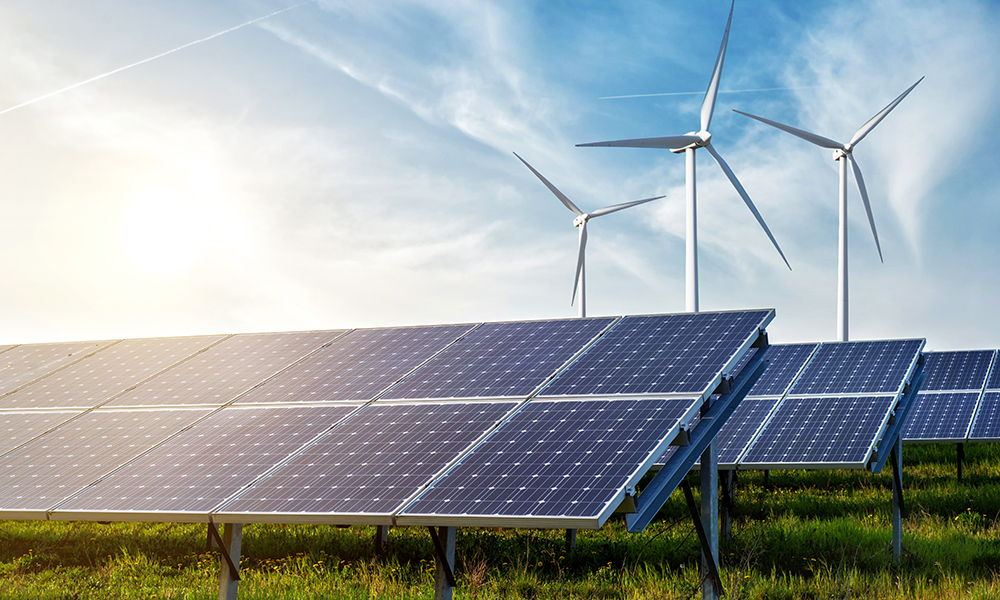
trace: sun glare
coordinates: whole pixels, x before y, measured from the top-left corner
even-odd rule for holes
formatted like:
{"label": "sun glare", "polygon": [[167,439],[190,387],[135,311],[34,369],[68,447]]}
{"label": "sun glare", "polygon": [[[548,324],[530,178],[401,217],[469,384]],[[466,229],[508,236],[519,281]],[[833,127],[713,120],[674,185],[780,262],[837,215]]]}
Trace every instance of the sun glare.
{"label": "sun glare", "polygon": [[178,271],[189,265],[198,255],[204,243],[204,218],[195,202],[179,191],[171,190],[144,190],[136,195],[125,211],[121,225],[121,241],[126,254],[132,262],[145,271],[153,273],[169,273]]}

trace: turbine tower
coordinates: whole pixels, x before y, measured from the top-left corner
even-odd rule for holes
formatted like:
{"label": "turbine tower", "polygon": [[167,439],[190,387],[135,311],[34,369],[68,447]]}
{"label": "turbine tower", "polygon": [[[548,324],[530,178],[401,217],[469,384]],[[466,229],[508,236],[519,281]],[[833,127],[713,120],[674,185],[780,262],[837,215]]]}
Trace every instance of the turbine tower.
{"label": "turbine tower", "polygon": [[702,105],[700,130],[683,135],[580,144],[577,146],[586,147],[600,146],[606,147],[661,148],[668,149],[675,153],[684,153],[686,157],[686,280],[685,308],[689,312],[699,312],[697,240],[697,207],[695,150],[704,147],[713,157],[748,207],[790,270],[790,265],[762,217],[732,170],[711,144],[711,135],[708,131],[714,111],[728,39],[734,6],[733,2],[714,70]]}
{"label": "turbine tower", "polygon": [[833,159],[839,163],[839,227],[838,296],[837,336],[840,341],[848,341],[848,246],[847,217],[847,165],[849,161],[862,200],[864,205],[879,255],[880,261],[884,262],[869,199],[860,168],[853,156],[853,151],[857,144],[895,108],[923,79],[922,77],[862,126],[846,145],[842,143],[802,130],[741,111],[734,110],[738,113],[772,126],[810,142],[818,146],[833,149]]}
{"label": "turbine tower", "polygon": [[665,197],[660,196],[614,205],[599,209],[589,213],[585,213],[580,209],[566,196],[521,157],[515,153],[514,154],[570,211],[577,215],[572,224],[579,229],[579,246],[573,292],[571,299],[571,306],[577,295],[577,288],[580,292],[578,308],[580,318],[586,317],[585,279],[585,251],[587,240],[587,222],[592,219]]}

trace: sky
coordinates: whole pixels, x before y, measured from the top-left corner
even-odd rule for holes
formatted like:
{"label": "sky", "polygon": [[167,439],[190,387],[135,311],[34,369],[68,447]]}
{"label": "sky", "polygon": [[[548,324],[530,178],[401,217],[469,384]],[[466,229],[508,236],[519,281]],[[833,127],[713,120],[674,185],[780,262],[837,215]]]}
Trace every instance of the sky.
{"label": "sky", "polygon": [[[598,2],[491,0],[314,0],[124,1],[17,0],[0,5],[0,112],[0,128],[0,344],[73,340],[556,318],[569,317],[578,239],[572,215],[512,154],[517,152],[585,211],[660,194],[666,198],[589,222],[587,303],[590,316],[684,311],[684,158],[661,149],[576,148],[582,142],[682,134],[699,128],[699,114],[730,8],[727,0]],[[853,152],[865,177],[884,257],[880,262],[858,191],[849,180],[850,339],[926,338],[928,350],[1000,348],[1000,169],[1000,113],[992,108],[1000,90],[1000,5],[974,0],[802,2],[737,0],[711,140],[741,180],[792,265],[790,272],[709,154],[698,152],[700,298],[701,310],[777,309],[769,331],[771,343],[833,340],[836,336],[838,174],[830,152],[732,112],[743,110],[842,141],[920,77],[927,77]],[[283,13],[204,39],[287,8]]]}

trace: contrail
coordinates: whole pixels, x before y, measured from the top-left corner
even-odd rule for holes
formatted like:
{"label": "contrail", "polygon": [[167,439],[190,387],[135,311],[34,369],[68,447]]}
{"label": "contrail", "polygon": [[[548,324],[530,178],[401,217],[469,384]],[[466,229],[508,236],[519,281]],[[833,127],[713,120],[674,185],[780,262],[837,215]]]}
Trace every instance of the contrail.
{"label": "contrail", "polygon": [[0,110],[0,115],[77,88],[137,66],[144,64],[187,48],[213,39],[242,28],[270,18],[313,1],[307,0],[302,2],[254,19],[244,23],[216,33],[204,38],[190,42],[173,49],[88,79],[71,85],[5,109]]}
{"label": "contrail", "polygon": [[[704,95],[705,91],[694,91],[692,92],[682,92],[660,93],[641,94],[599,97],[599,100],[636,98],[667,96],[698,95]],[[761,92],[770,91],[779,91],[803,89],[807,89],[807,87],[787,87],[765,88],[738,90],[720,90],[718,94]]]}

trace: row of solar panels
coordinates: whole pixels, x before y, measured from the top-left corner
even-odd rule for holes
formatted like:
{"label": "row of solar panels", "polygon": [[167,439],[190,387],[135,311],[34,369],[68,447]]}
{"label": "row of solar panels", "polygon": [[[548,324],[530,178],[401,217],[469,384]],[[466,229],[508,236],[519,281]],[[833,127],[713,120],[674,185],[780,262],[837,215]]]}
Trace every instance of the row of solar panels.
{"label": "row of solar panels", "polygon": [[[862,469],[870,466],[886,430],[893,422],[906,393],[911,392],[910,384],[924,345],[924,339],[771,345],[766,353],[769,366],[718,433],[719,468],[724,469],[812,469],[835,468]],[[665,462],[673,452],[669,449],[659,462]],[[756,349],[744,356],[747,361]]]}
{"label": "row of solar panels", "polygon": [[380,329],[133,340],[15,346],[0,351],[0,417],[7,431],[0,442],[0,518],[162,521],[300,522],[558,527],[599,527],[682,429],[692,427],[705,400],[737,366],[775,313],[752,311]]}
{"label": "row of solar panels", "polygon": [[1000,367],[997,363],[999,351],[989,350],[969,351],[927,352],[927,377],[907,422],[903,442],[916,443],[1000,442]]}

